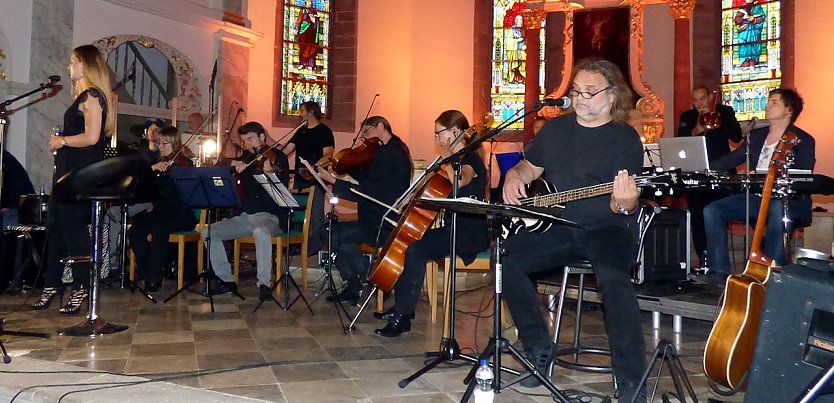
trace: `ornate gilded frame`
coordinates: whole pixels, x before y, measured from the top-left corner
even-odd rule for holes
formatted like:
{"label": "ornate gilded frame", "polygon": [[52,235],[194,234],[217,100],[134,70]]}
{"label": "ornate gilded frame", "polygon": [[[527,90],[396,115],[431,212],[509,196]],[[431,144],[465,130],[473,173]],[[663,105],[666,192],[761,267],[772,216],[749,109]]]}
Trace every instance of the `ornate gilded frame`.
{"label": "ornate gilded frame", "polygon": [[106,55],[122,44],[128,42],[136,42],[148,48],[156,49],[166,56],[176,72],[177,82],[177,110],[188,113],[201,111],[201,94],[198,83],[199,80],[194,71],[193,64],[186,56],[176,49],[162,41],[142,35],[128,34],[110,36],[97,40],[93,44]]}

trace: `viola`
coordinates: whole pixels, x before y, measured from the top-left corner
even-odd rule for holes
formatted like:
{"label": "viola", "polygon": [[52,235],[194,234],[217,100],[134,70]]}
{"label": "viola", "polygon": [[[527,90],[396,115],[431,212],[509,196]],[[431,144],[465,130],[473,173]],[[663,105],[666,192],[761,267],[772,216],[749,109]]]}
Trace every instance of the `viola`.
{"label": "viola", "polygon": [[[386,292],[390,291],[398,279],[404,268],[406,250],[411,243],[422,238],[438,214],[438,211],[422,207],[418,200],[422,198],[444,198],[449,196],[453,186],[450,180],[442,175],[431,173],[424,178],[419,190],[403,212],[395,230],[389,236],[367,279]],[[467,139],[476,134],[487,130],[492,124],[494,120],[491,114],[487,114],[483,121],[467,129],[456,137],[449,147],[453,146],[463,139]],[[439,156],[431,165],[435,165],[440,160]]]}

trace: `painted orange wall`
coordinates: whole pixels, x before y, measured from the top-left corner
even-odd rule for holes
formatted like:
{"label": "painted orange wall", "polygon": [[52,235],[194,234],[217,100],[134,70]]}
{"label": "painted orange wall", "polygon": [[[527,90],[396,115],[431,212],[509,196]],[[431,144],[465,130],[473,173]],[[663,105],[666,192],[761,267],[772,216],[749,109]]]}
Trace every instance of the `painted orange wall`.
{"label": "painted orange wall", "polygon": [[[796,13],[795,44],[796,62],[795,71],[796,77],[795,82],[796,88],[805,100],[804,109],[796,124],[812,134],[816,141],[816,160],[815,172],[834,177],[834,134],[832,134],[831,99],[834,92],[834,77],[828,69],[834,62],[834,50],[832,38],[834,34],[834,26],[825,18],[819,17],[834,14],[834,2],[828,1],[797,0],[795,6]],[[814,200],[819,204],[826,204],[829,211],[834,211],[834,197],[820,197],[814,196]]]}

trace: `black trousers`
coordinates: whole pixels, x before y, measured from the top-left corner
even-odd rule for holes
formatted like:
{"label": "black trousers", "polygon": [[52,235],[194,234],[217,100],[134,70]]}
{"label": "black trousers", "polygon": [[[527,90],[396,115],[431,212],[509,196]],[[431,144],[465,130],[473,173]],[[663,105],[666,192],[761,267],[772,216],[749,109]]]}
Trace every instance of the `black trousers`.
{"label": "black trousers", "polygon": [[[339,270],[341,278],[347,283],[346,293],[358,295],[361,291],[370,268],[369,259],[358,249],[357,244],[366,243],[373,246],[376,240],[376,229],[369,230],[356,221],[334,224],[332,238],[333,248],[337,253],[335,263]],[[380,239],[384,240],[387,234],[383,233]]]}
{"label": "black trousers", "polygon": [[612,363],[618,384],[631,391],[639,381],[646,366],[645,342],[642,331],[638,304],[633,286],[630,280],[630,268],[636,249],[636,236],[632,230],[621,226],[610,226],[584,230],[558,226],[544,233],[532,233],[524,232],[510,237],[504,244],[506,255],[503,261],[503,294],[511,312],[522,342],[528,354],[537,353],[549,348],[552,340],[538,302],[536,287],[529,274],[557,269],[573,261],[586,258],[592,263],[605,314],[606,331],[612,352]]}
{"label": "black trousers", "polygon": [[[169,235],[175,232],[194,229],[198,221],[194,214],[190,210],[179,214],[161,213],[154,211],[141,213],[135,217],[134,222],[128,232],[128,236],[131,248],[135,254],[139,274],[149,282],[157,282],[162,279],[164,267],[168,254]],[[151,235],[151,240],[146,239]]]}
{"label": "black trousers", "polygon": [[[91,215],[92,203],[86,202],[60,203],[51,198],[49,205],[47,223],[47,246],[46,269],[44,283],[44,287],[51,287],[64,288],[61,279],[64,267],[59,261],[68,256],[89,256],[91,252],[91,237],[88,227],[91,223]],[[90,263],[80,263],[72,265],[73,273],[73,288],[84,287],[89,287],[90,273]]]}
{"label": "black trousers", "polygon": [[429,260],[440,259],[449,256],[450,236],[449,228],[437,228],[428,230],[421,239],[416,241],[409,245],[406,251],[403,271],[394,286],[395,294],[395,312],[400,315],[408,315],[414,311],[423,287],[426,265]]}

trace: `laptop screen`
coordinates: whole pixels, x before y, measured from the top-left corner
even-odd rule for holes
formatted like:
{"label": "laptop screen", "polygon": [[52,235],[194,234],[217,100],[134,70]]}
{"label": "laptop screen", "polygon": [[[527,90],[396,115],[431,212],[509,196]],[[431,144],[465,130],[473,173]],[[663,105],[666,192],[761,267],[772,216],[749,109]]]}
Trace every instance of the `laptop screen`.
{"label": "laptop screen", "polygon": [[684,172],[704,171],[709,169],[705,137],[700,136],[688,137],[661,138],[659,141],[660,154],[662,167],[666,170],[676,168],[680,169]]}

